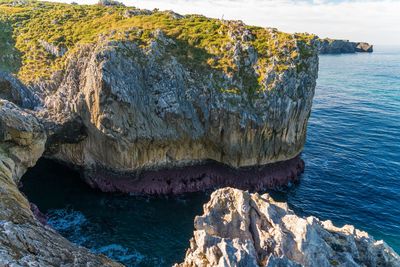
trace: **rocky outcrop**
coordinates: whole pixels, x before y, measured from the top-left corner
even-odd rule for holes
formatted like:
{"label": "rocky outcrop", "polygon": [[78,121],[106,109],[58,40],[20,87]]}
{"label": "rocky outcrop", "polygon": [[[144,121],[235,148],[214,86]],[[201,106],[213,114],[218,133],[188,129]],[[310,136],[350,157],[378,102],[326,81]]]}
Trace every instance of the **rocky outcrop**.
{"label": "rocky outcrop", "polygon": [[184,262],[176,265],[181,267],[190,266],[266,266],[270,267],[277,266],[392,266],[400,266],[400,257],[384,242],[375,240],[365,232],[359,230],[350,225],[346,225],[340,228],[334,226],[331,221],[321,221],[314,217],[303,218],[296,215],[288,207],[286,203],[275,202],[268,194],[261,195],[230,188],[224,188],[213,193],[210,200],[204,207],[204,214],[195,218],[195,227],[194,236],[191,240]]}
{"label": "rocky outcrop", "polygon": [[[182,16],[170,11],[146,11],[120,5],[116,2],[107,0],[96,6],[81,6],[82,14],[74,6],[51,3],[27,4],[21,7],[26,13],[14,17],[3,11],[4,19],[14,32],[13,36],[19,36],[13,44],[19,47],[23,55],[18,75],[23,83],[5,77],[9,89],[5,97],[12,97],[18,105],[32,109],[43,125],[48,136],[45,156],[61,161],[81,170],[86,181],[94,187],[107,191],[127,191],[138,193],[179,193],[211,188],[220,185],[261,188],[263,184],[269,187],[280,186],[295,180],[304,165],[299,156],[305,143],[307,123],[311,110],[318,70],[318,39],[315,35],[282,33],[275,29],[247,26],[243,22],[212,19],[197,15]],[[42,30],[38,30],[32,17],[43,21]],[[231,175],[233,168],[246,175],[241,178]],[[43,32],[57,32],[54,36],[44,36]],[[66,9],[67,17],[59,14],[61,8]],[[98,26],[93,22],[113,20]],[[4,2],[4,10],[10,9],[10,4]],[[197,166],[193,172],[187,171],[190,166]],[[71,30],[65,25],[75,25]]]}
{"label": "rocky outcrop", "polygon": [[365,52],[373,52],[373,45],[363,42],[351,42],[347,40],[342,40],[330,39],[326,38],[328,39],[321,39],[320,42],[320,54],[344,54],[348,53]]}
{"label": "rocky outcrop", "polygon": [[62,57],[67,51],[68,50],[64,47],[57,46],[53,44],[47,42],[43,40],[39,40],[39,43],[47,52],[56,57]]}
{"label": "rocky outcrop", "polygon": [[[36,117],[29,112],[22,109],[10,101],[0,99],[0,266],[121,266],[104,257],[92,254],[86,249],[75,246],[49,227],[42,224],[34,215],[31,210],[32,205],[28,201],[19,191],[17,186],[20,178],[27,168],[31,167],[42,154],[45,148],[46,136],[44,129]],[[0,92],[5,92],[4,87],[0,87]]]}
{"label": "rocky outcrop", "polygon": [[34,90],[30,90],[13,75],[6,72],[0,71],[0,99],[5,99],[14,103],[19,106],[24,107],[22,108],[32,109],[36,106],[40,104],[40,96]]}
{"label": "rocky outcrop", "polygon": [[[245,84],[209,67],[197,69],[189,62],[181,61],[175,51],[176,40],[165,35],[160,29],[152,33],[152,39],[148,47],[140,47],[134,42],[111,41],[109,37],[103,37],[96,43],[82,46],[77,53],[71,56],[65,72],[43,101],[44,108],[38,113],[48,127],[50,139],[54,132],[67,132],[68,125],[74,124],[74,129],[81,129],[75,138],[70,136],[69,141],[58,138],[56,142],[49,142],[47,156],[79,167],[84,170],[86,180],[95,187],[113,189],[129,188],[134,192],[143,192],[143,187],[136,184],[146,184],[147,192],[155,192],[143,178],[148,171],[197,165],[212,161],[234,168],[267,165],[296,158],[302,150],[305,141],[307,120],[310,114],[318,68],[317,50],[311,45],[303,49],[298,45],[283,52],[289,56],[302,50],[310,49],[308,58],[286,59],[290,64],[280,72],[275,71],[274,64],[280,64],[278,60],[266,69],[267,74],[261,82],[269,86],[269,90],[251,92],[244,90]],[[231,43],[227,49],[231,49],[238,66],[246,73],[260,67],[257,62],[258,55],[250,42],[254,37],[248,30],[235,28],[230,34]],[[276,185],[282,185],[299,173],[302,162],[292,167],[284,176],[271,172],[266,176],[277,181]],[[182,180],[179,192],[197,190],[201,187],[183,177],[174,177],[175,181]],[[208,188],[215,186],[220,179],[228,175],[219,175],[215,179],[203,171],[198,175],[213,181],[203,183]],[[169,177],[162,182],[163,192],[179,189],[170,183]],[[224,91],[219,86],[240,88],[238,93]],[[156,181],[166,176],[161,172]]]}
{"label": "rocky outcrop", "polygon": [[356,52],[373,52],[373,45],[363,42],[358,42],[356,48]]}

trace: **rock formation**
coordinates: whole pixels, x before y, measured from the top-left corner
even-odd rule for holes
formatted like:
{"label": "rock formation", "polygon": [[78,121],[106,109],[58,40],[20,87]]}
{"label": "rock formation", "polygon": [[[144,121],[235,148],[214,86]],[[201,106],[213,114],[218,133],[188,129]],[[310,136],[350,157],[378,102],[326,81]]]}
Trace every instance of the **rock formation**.
{"label": "rock formation", "polygon": [[373,45],[363,42],[351,42],[347,40],[340,40],[325,38],[327,39],[321,39],[320,42],[320,54],[344,54],[348,53],[365,52],[373,52]]}
{"label": "rock formation", "polygon": [[[220,185],[235,185],[248,188],[252,183],[256,189],[286,184],[295,179],[305,166],[299,156],[305,142],[307,121],[310,114],[318,70],[317,36],[305,34],[286,34],[273,29],[250,27],[238,21],[222,21],[195,15],[181,16],[173,12],[145,11],[113,5],[85,6],[35,2],[0,2],[0,24],[5,42],[0,45],[10,56],[1,55],[0,76],[0,180],[1,184],[0,213],[0,265],[75,265],[110,266],[117,265],[104,257],[91,254],[88,250],[74,246],[40,221],[45,219],[34,204],[30,204],[17,188],[20,176],[43,155],[63,162],[83,171],[84,177],[89,184],[102,190],[147,193],[176,193],[199,190]],[[95,28],[86,31],[91,24],[96,24]]]}
{"label": "rock formation", "polygon": [[[110,183],[122,176],[134,178],[142,170],[187,166],[211,160],[236,168],[263,165],[295,158],[301,151],[305,141],[307,121],[310,113],[318,66],[316,54],[291,64],[283,73],[270,72],[263,82],[271,84],[272,89],[251,95],[247,93],[235,94],[216,90],[212,78],[218,76],[228,85],[236,82],[211,69],[203,69],[200,73],[193,70],[169,51],[169,45],[176,42],[159,31],[155,31],[151,47],[143,49],[130,42],[113,42],[106,39],[85,47],[70,59],[65,75],[55,92],[44,100],[44,105],[49,112],[51,121],[59,121],[60,115],[69,122],[79,118],[87,136],[78,142],[52,143],[48,156],[83,168],[88,182],[102,189],[103,177]],[[240,61],[247,61],[252,69],[257,67],[257,54],[249,43],[234,40],[255,38],[248,32],[232,33],[232,41],[239,48],[234,48]],[[301,71],[296,67],[302,64],[308,66]],[[66,114],[73,114],[74,118],[64,118]],[[289,172],[297,175],[296,167]],[[131,186],[132,191],[142,191]],[[127,53],[134,55],[128,58]]]}
{"label": "rock formation", "polygon": [[[37,36],[32,31],[29,39],[35,49],[27,49],[22,36],[14,44],[25,54],[18,75],[23,82],[15,81],[8,94],[21,95],[26,103],[25,107],[33,109],[45,128],[48,136],[45,155],[80,169],[88,184],[105,191],[126,191],[140,193],[179,193],[211,188],[221,184],[248,188],[252,186],[257,189],[284,185],[294,180],[305,166],[299,156],[305,142],[307,122],[310,114],[318,70],[317,36],[305,34],[285,34],[274,29],[245,26],[241,21],[224,21],[197,16],[179,16],[173,12],[143,11],[121,6],[86,6],[62,5],[69,16],[61,17],[50,11],[58,4],[44,3],[39,5],[27,4],[20,7],[25,12],[43,20],[42,31],[56,31],[63,34],[49,39],[38,31]],[[120,28],[112,28],[110,24],[103,25],[107,29],[90,37],[90,42],[76,42],[81,33],[79,27],[74,27],[76,32],[72,40],[62,24],[74,23],[99,14],[107,17],[114,14],[115,23],[125,25]],[[24,36],[27,27],[34,32],[36,28],[26,16],[17,15],[8,18],[17,35]],[[232,177],[232,168],[239,169],[246,177]],[[188,32],[195,26],[197,32]],[[87,16],[82,17],[82,12],[87,12]],[[200,166],[194,169],[187,167]]]}
{"label": "rock formation", "polygon": [[365,42],[359,42],[358,44],[357,42],[356,48],[356,52],[373,52],[373,45],[371,45]]}
{"label": "rock formation", "polygon": [[321,221],[314,217],[301,218],[289,209],[286,203],[275,202],[268,194],[261,195],[230,188],[226,188],[214,191],[209,202],[204,205],[204,214],[195,218],[195,227],[194,236],[191,240],[184,262],[175,267],[197,266],[201,267],[212,266],[266,266],[270,267],[291,266],[355,266],[400,266],[400,258],[384,241],[376,241],[365,232],[359,230],[350,225],[346,225],[340,228],[334,226],[331,221]]}
{"label": "rock formation", "polygon": [[[0,100],[0,266],[121,266],[102,256],[91,254],[87,249],[75,246],[52,229],[42,224],[34,215],[31,210],[31,206],[27,199],[20,193],[17,186],[22,175],[28,167],[33,166],[38,158],[42,155],[45,147],[46,135],[37,118],[29,112],[22,109],[11,102],[4,100]],[[1,92],[4,92],[4,87],[0,87]]]}
{"label": "rock formation", "polygon": [[[318,37],[306,34],[286,34],[273,29],[247,26],[238,21],[223,21],[196,15],[182,16],[172,12],[146,11],[123,6],[114,1],[107,0],[94,7],[43,2],[7,1],[0,3],[1,54],[0,71],[0,266],[119,266],[103,256],[93,255],[86,249],[73,245],[43,223],[44,219],[35,205],[28,202],[17,188],[21,175],[43,155],[63,162],[81,170],[86,181],[92,186],[103,190],[142,193],[177,193],[201,190],[219,185],[258,189],[288,184],[305,168],[299,155],[304,145],[318,71]],[[353,267],[359,264],[396,266],[399,257],[382,242],[376,242],[366,234],[350,227],[338,228],[312,217],[305,219],[297,217],[283,204],[275,203],[266,196],[253,195],[233,189],[224,189],[214,193],[205,215],[196,219],[196,233],[183,266],[255,266],[259,264],[269,266],[322,266],[346,264]],[[366,44],[357,44],[355,50],[373,50]]]}

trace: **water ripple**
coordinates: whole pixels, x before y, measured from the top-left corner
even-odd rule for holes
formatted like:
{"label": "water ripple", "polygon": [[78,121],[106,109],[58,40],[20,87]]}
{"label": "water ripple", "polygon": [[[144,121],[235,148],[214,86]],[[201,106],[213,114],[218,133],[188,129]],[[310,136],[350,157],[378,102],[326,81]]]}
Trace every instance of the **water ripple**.
{"label": "water ripple", "polygon": [[320,57],[320,71],[313,109],[308,128],[308,137],[303,156],[306,163],[306,170],[299,186],[289,191],[286,197],[292,208],[306,215],[312,215],[331,220],[340,225],[349,223],[369,232],[379,239],[384,239],[400,253],[400,212],[398,208],[400,204],[400,93],[400,54],[389,54],[384,52],[366,56],[356,55]]}

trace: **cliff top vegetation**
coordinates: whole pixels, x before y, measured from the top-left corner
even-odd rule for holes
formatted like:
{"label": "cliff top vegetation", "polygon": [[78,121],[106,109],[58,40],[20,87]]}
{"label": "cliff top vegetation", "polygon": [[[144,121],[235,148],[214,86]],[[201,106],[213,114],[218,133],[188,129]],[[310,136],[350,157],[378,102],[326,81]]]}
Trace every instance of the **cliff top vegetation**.
{"label": "cliff top vegetation", "polygon": [[272,64],[276,71],[281,72],[304,59],[312,55],[314,49],[311,43],[315,36],[308,34],[291,34],[280,32],[274,29],[249,26],[237,21],[227,21],[209,18],[199,15],[188,15],[182,16],[171,11],[144,10],[117,4],[108,5],[104,4],[82,5],[33,1],[0,0],[0,69],[16,73],[21,80],[27,83],[43,79],[49,79],[54,72],[65,68],[68,56],[78,49],[80,45],[95,42],[101,35],[110,35],[112,39],[132,41],[138,42],[142,46],[149,45],[154,38],[154,30],[161,30],[166,36],[175,40],[175,51],[179,60],[192,62],[194,66],[204,64],[211,68],[222,71],[231,76],[238,75],[243,75],[244,71],[234,59],[238,49],[236,43],[241,42],[241,50],[245,47],[252,47],[254,51],[247,49],[246,53],[254,53],[257,62],[250,67],[254,69],[255,76],[247,77],[245,82],[251,87],[260,87],[260,81],[264,78],[267,67]]}

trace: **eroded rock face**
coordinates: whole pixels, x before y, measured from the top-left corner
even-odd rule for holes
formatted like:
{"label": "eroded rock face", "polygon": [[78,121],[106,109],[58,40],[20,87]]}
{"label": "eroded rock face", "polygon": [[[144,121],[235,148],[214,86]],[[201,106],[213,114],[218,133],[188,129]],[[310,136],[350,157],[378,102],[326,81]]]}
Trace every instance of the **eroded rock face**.
{"label": "eroded rock face", "polygon": [[314,217],[301,218],[292,212],[285,203],[276,202],[267,194],[261,195],[230,188],[225,188],[216,191],[211,195],[211,199],[204,207],[204,214],[195,218],[195,227],[194,236],[190,242],[190,247],[187,251],[185,261],[175,266],[268,266],[376,266],[400,266],[400,257],[386,244],[382,241],[376,241],[365,232],[359,230],[350,225],[339,228],[334,226],[331,221],[321,221]]}
{"label": "eroded rock face", "polygon": [[0,99],[0,266],[120,266],[112,262],[105,257],[92,254],[86,249],[75,246],[49,227],[42,224],[32,213],[30,203],[19,191],[17,186],[21,177],[28,168],[33,166],[45,150],[46,135],[44,129],[37,118],[29,112],[20,108],[12,102]]}
{"label": "eroded rock face", "polygon": [[[234,168],[264,165],[292,159],[299,155],[305,142],[307,121],[310,115],[318,68],[317,49],[310,44],[310,56],[302,59],[286,59],[293,63],[278,73],[272,67],[280,62],[276,59],[269,68],[266,76],[261,82],[269,86],[269,90],[241,94],[224,91],[214,84],[217,79],[225,88],[231,85],[240,88],[240,82],[207,66],[199,70],[188,62],[182,62],[175,50],[175,41],[158,30],[153,33],[153,39],[148,47],[142,47],[133,42],[113,41],[106,37],[93,44],[82,46],[79,52],[71,56],[65,73],[51,85],[41,86],[49,91],[39,115],[48,126],[50,138],[56,132],[67,132],[65,125],[74,125],[73,130],[81,129],[67,141],[59,138],[54,142],[48,142],[48,156],[82,168],[89,183],[101,189],[105,178],[112,189],[114,182],[121,184],[117,177],[130,177],[137,180],[137,174],[147,170],[187,166],[202,163],[209,160],[218,162]],[[231,50],[238,67],[251,74],[257,66],[257,54],[249,42],[254,38],[249,31],[237,27],[229,33],[233,44],[227,48]],[[301,49],[296,46],[291,50],[287,49],[281,53],[290,57]],[[298,174],[295,167],[281,180],[286,182],[291,173]],[[132,191],[142,192],[142,188],[131,186]],[[194,186],[188,186],[183,192]]]}

